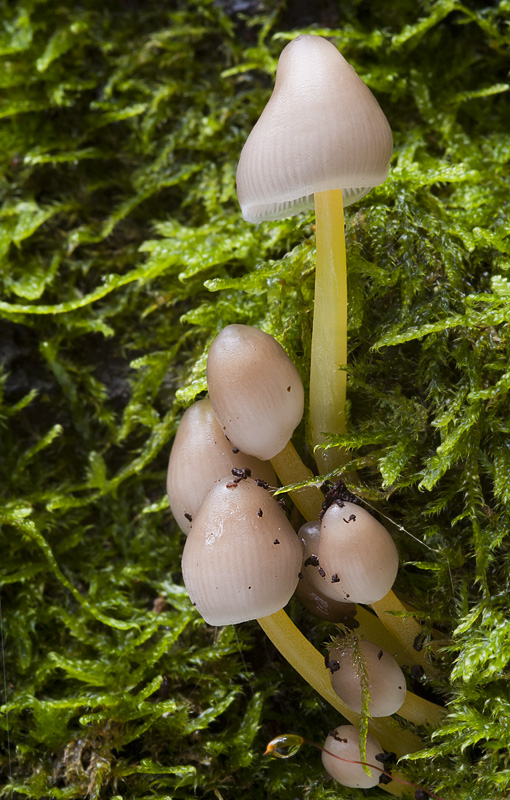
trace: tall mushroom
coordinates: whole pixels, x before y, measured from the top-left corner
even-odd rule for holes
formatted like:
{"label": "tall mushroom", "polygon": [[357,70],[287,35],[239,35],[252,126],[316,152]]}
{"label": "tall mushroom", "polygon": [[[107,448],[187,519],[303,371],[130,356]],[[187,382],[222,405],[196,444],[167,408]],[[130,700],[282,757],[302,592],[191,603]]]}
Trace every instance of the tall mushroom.
{"label": "tall mushroom", "polygon": [[[347,292],[343,208],[361,198],[387,177],[393,146],[391,130],[384,114],[371,92],[331,42],[316,35],[301,35],[286,45],[280,56],[273,93],[247,140],[241,154],[237,172],[237,190],[243,216],[247,221],[258,222],[290,216],[315,205],[317,256],[310,378],[310,424],[314,447],[324,441],[324,434],[345,433],[345,409],[347,346]],[[417,658],[412,644],[421,629],[412,617],[392,616],[393,612],[406,613],[397,597],[391,592],[374,606],[384,623],[403,643],[412,658]],[[343,463],[344,455],[339,448],[318,449],[315,454],[320,474],[334,470]],[[283,483],[298,483],[306,481],[306,473],[294,465],[284,476],[273,461],[276,471]],[[303,512],[307,519],[314,520],[314,514]],[[315,501],[311,496],[310,509]]]}
{"label": "tall mushroom", "polygon": [[[341,369],[347,363],[347,289],[343,213],[343,206],[353,203],[386,179],[393,145],[390,127],[374,96],[333,44],[318,35],[301,35],[287,45],[280,55],[273,94],[249,136],[241,154],[237,172],[237,189],[243,217],[252,222],[278,219],[296,214],[315,204],[317,255],[310,383],[310,420],[314,446],[322,442],[324,433],[340,433],[345,431],[346,372]],[[338,465],[340,454],[334,451],[319,451],[316,456],[320,472],[327,472]]]}

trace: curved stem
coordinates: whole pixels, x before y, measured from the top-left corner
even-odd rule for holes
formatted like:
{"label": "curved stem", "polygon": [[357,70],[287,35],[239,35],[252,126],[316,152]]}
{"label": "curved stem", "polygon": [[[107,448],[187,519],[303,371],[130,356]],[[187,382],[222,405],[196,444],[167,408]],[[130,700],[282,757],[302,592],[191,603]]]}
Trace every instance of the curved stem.
{"label": "curved stem", "polygon": [[360,638],[367,639],[388,652],[393,656],[400,666],[409,665],[410,661],[408,652],[402,644],[398,635],[399,631],[393,633],[386,627],[382,623],[378,616],[359,604],[356,608],[356,613],[355,618],[359,625],[356,632]]}
{"label": "curved stem", "polygon": [[435,673],[426,658],[427,650],[422,645],[423,630],[420,624],[414,617],[410,616],[410,612],[394,593],[391,589],[380,601],[370,604],[385,627],[399,640],[409,659],[423,667],[430,675]]}
{"label": "curved stem", "polygon": [[[270,616],[258,620],[263,630],[284,657],[309,684],[330,704],[353,724],[358,724],[360,715],[352,711],[338,696],[332,689],[328,671],[325,666],[323,657],[293,623],[285,612],[282,610]],[[382,739],[381,743],[384,747],[401,755],[420,749],[422,745],[420,738],[410,731],[401,728],[390,717],[371,719],[370,728],[377,737]],[[445,712],[442,708],[411,693],[407,693],[405,701],[398,714],[414,724],[437,726]]]}
{"label": "curved stem", "polygon": [[[324,440],[324,433],[345,433],[346,372],[339,368],[347,364],[347,280],[342,189],[315,193],[316,231],[316,274],[310,374],[310,421],[314,448]],[[322,475],[345,463],[340,447],[324,451],[320,449],[314,452],[319,471]]]}

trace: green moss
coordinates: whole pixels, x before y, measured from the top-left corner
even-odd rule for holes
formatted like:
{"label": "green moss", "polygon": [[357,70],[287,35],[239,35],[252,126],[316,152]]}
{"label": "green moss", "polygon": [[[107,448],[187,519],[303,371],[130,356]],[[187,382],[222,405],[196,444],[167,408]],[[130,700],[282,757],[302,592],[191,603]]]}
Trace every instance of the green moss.
{"label": "green moss", "polygon": [[[255,624],[210,630],[190,607],[180,576],[181,536],[171,519],[164,495],[166,461],[181,409],[204,389],[204,351],[218,330],[233,321],[256,325],[278,336],[307,380],[313,295],[314,236],[311,216],[253,227],[242,221],[235,196],[235,170],[241,147],[269,94],[279,51],[303,23],[295,6],[229,16],[226,4],[200,0],[162,3],[0,1],[0,364],[0,573],[5,655],[0,763],[4,796],[36,798],[234,798],[359,798],[359,792],[337,788],[323,774],[317,752],[303,749],[289,762],[262,759],[266,742],[279,733],[295,733],[319,743],[340,720],[278,658]],[[346,213],[350,304],[349,433],[331,442],[350,447],[359,470],[359,490],[391,519],[402,562],[397,587],[447,639],[437,676],[412,688],[449,706],[445,725],[433,736],[420,730],[427,748],[404,767],[410,778],[446,797],[479,800],[508,797],[509,638],[510,386],[509,102],[508,75],[510,4],[449,1],[368,3],[320,4],[310,30],[329,35],[376,93],[396,134],[391,178]],[[329,632],[292,604],[292,615],[318,646]],[[302,428],[295,442],[304,451]]]}

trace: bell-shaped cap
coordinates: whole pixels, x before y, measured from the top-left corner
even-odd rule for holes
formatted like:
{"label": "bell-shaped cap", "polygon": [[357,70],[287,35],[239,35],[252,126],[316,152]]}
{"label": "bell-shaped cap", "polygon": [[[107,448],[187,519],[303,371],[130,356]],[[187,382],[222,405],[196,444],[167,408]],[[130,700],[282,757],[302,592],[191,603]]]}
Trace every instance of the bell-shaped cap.
{"label": "bell-shaped cap", "polygon": [[[343,725],[330,732],[326,738],[322,755],[322,760],[325,770],[338,782],[342,785],[353,788],[371,788],[378,784],[381,773],[379,769],[370,771],[370,776],[365,772],[363,766],[359,763],[361,759],[359,747],[359,727],[350,725]],[[376,758],[383,753],[383,749],[375,737],[369,733],[366,742],[366,763],[377,767],[382,763]]]}
{"label": "bell-shaped cap", "polygon": [[381,599],[390,591],[398,571],[398,553],[390,533],[368,512],[358,505],[348,502],[332,504],[322,518],[318,555],[319,563],[325,574],[327,582],[323,592],[340,600],[365,604],[373,603]]}
{"label": "bell-shaped cap", "polygon": [[167,476],[167,490],[171,511],[181,530],[187,533],[196,514],[207,492],[214,482],[226,477],[230,477],[234,469],[266,482],[273,486],[277,485],[276,475],[270,463],[245,454],[228,441],[215,416],[209,398],[205,398],[196,402],[185,411],[178,428],[170,455]]}
{"label": "bell-shaped cap", "polygon": [[371,717],[390,716],[398,711],[406,697],[406,682],[402,670],[392,655],[367,639],[356,640],[348,636],[345,641],[341,642],[329,652],[328,659],[332,687],[338,696],[356,713],[362,713],[362,691],[360,667],[358,659],[362,659],[368,684],[369,696],[369,712]]}
{"label": "bell-shaped cap", "polygon": [[222,479],[210,489],[193,521],[183,552],[182,573],[190,599],[205,621],[211,625],[233,624],[268,616],[282,609],[289,601],[297,585],[302,553],[301,544],[286,516],[270,492],[251,479]]}
{"label": "bell-shaped cap", "polygon": [[392,134],[387,120],[374,96],[333,44],[320,36],[304,34],[297,37],[284,48],[279,59],[274,90],[267,105],[248,138],[242,151],[237,172],[237,192],[244,220],[255,222],[285,218],[314,206],[314,193],[342,188],[345,206],[353,203],[386,179],[393,148]]}
{"label": "bell-shaped cap", "polygon": [[222,330],[214,340],[209,351],[207,366],[207,381],[212,407],[222,429],[232,444],[244,452],[263,460],[271,459],[284,448],[302,417],[304,406],[304,390],[298,371],[279,343],[270,335],[251,326],[232,324]]}

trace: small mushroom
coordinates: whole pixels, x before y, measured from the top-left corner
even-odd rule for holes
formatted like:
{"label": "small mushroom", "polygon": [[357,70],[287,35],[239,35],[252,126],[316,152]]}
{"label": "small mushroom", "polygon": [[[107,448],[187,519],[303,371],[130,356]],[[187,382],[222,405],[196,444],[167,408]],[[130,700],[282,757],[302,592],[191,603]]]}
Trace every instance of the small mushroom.
{"label": "small mushroom", "polygon": [[184,549],[182,560],[182,571],[185,584],[191,600],[206,622],[212,625],[234,624],[270,615],[282,609],[288,602],[296,587],[302,554],[301,544],[280,506],[267,490],[261,487],[251,478],[237,482],[227,478],[215,483],[203,501],[193,521]]}
{"label": "small mushroom", "polygon": [[232,469],[245,470],[253,477],[264,481],[275,487],[277,483],[275,472],[269,463],[243,453],[229,442],[216,419],[209,399],[205,398],[196,402],[185,411],[178,428],[170,455],[167,476],[167,490],[171,511],[181,530],[187,533],[196,514],[208,490],[214,482],[231,474]]}
{"label": "small mushroom", "polygon": [[298,371],[279,343],[270,335],[253,327],[232,323],[221,331],[211,345],[207,363],[207,379],[210,398],[214,412],[222,429],[232,443],[244,452],[265,460],[271,459],[284,448],[302,417],[304,405],[304,390]]}
{"label": "small mushroom", "polygon": [[350,627],[356,624],[354,618],[356,611],[355,604],[338,600],[327,595],[324,591],[327,583],[324,571],[319,562],[315,564],[310,562],[318,551],[320,534],[320,521],[306,523],[300,527],[298,534],[303,544],[303,561],[301,569],[301,576],[296,591],[296,595],[306,608],[317,617],[333,622],[341,622]]}
{"label": "small mushroom", "polygon": [[[341,433],[345,431],[346,372],[340,368],[347,363],[347,291],[343,207],[360,199],[387,177],[393,144],[391,130],[384,114],[371,92],[331,42],[317,35],[300,35],[287,45],[280,55],[273,94],[249,136],[242,151],[237,172],[237,190],[243,216],[248,221],[257,222],[290,216],[315,205],[317,257],[310,379],[310,420],[314,445],[320,443],[326,433]],[[320,472],[325,472],[342,462],[342,453],[337,449],[315,451]]]}
{"label": "small mushroom", "polygon": [[372,717],[390,716],[398,711],[404,701],[406,694],[406,684],[403,672],[391,654],[368,640],[357,640],[351,636],[329,651],[329,662],[337,662],[339,666],[330,673],[332,687],[338,696],[356,713],[362,713],[362,676],[359,659],[362,659],[370,697],[369,712]]}
{"label": "small mushroom", "polygon": [[337,599],[357,603],[369,604],[378,601],[389,592],[394,582],[398,569],[398,552],[391,536],[384,526],[362,507],[349,502],[330,505],[322,520],[318,553],[320,563],[326,574],[324,593]]}
{"label": "small mushroom", "polygon": [[[381,771],[370,770],[370,776],[366,773],[360,763],[351,763],[361,761],[359,746],[359,727],[350,725],[344,725],[338,727],[327,736],[324,745],[324,750],[329,752],[322,752],[322,760],[324,768],[336,781],[345,786],[355,788],[370,788],[376,786],[379,782]],[[382,752],[382,748],[374,735],[368,734],[366,744],[366,764],[377,765],[376,756]]]}

